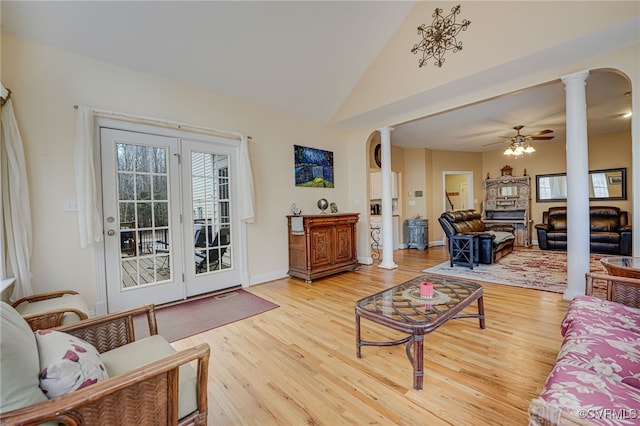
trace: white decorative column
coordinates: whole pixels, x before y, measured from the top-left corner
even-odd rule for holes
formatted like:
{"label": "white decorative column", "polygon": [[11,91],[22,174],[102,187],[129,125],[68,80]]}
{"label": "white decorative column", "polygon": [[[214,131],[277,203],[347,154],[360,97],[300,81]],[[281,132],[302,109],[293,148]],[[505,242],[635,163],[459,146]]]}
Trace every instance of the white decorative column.
{"label": "white decorative column", "polygon": [[393,249],[392,198],[391,151],[390,134],[393,128],[386,126],[379,129],[381,137],[381,180],[382,214],[382,262],[378,265],[380,268],[391,269],[398,268],[393,259]]}
{"label": "white decorative column", "polygon": [[587,119],[586,110],[586,80],[588,76],[588,71],[583,71],[561,77],[566,93],[566,158],[567,192],[567,288],[564,294],[564,299],[573,299],[576,295],[584,294],[585,288],[585,275],[590,269],[590,236],[589,196],[588,151]]}

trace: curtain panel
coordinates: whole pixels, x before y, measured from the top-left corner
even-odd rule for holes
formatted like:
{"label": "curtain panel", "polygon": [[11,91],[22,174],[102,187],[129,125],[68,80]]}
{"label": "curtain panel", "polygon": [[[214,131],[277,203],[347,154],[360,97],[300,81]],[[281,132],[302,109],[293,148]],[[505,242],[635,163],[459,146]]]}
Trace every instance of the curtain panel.
{"label": "curtain panel", "polygon": [[23,145],[9,92],[2,84],[0,89],[4,103],[0,111],[0,121],[2,126],[0,155],[1,163],[2,209],[1,208],[5,255],[2,260],[4,278],[15,277],[15,283],[10,300],[15,300],[33,294],[31,283],[31,270],[30,263],[32,251],[32,230],[29,191]]}

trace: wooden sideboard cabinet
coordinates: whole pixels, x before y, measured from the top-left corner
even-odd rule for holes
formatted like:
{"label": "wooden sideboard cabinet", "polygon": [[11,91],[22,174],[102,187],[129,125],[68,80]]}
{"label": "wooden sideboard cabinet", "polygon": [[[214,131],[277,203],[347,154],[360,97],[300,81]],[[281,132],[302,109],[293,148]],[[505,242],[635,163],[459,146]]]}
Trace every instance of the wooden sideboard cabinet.
{"label": "wooden sideboard cabinet", "polygon": [[344,214],[323,214],[317,215],[287,216],[288,224],[289,267],[288,275],[304,279],[310,284],[315,279],[345,271],[354,271],[358,265],[356,249],[356,226],[358,219],[359,213],[346,213]]}

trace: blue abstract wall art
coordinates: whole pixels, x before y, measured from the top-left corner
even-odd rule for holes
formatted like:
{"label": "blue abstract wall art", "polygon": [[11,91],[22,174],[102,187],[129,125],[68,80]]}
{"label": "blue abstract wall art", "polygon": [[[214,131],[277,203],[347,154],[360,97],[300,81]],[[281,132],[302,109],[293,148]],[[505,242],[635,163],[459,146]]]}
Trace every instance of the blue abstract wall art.
{"label": "blue abstract wall art", "polygon": [[334,186],[334,175],[333,152],[309,147],[294,145],[295,186],[333,188]]}

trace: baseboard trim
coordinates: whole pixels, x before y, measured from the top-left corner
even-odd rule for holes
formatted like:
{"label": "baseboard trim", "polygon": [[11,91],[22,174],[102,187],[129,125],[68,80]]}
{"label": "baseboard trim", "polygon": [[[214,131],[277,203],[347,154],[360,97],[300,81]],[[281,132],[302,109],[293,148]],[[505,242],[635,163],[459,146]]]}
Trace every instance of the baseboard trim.
{"label": "baseboard trim", "polygon": [[249,281],[249,286],[257,285],[276,280],[288,277],[288,270],[282,270],[278,271],[275,271],[267,274],[263,274],[254,276],[250,276]]}

